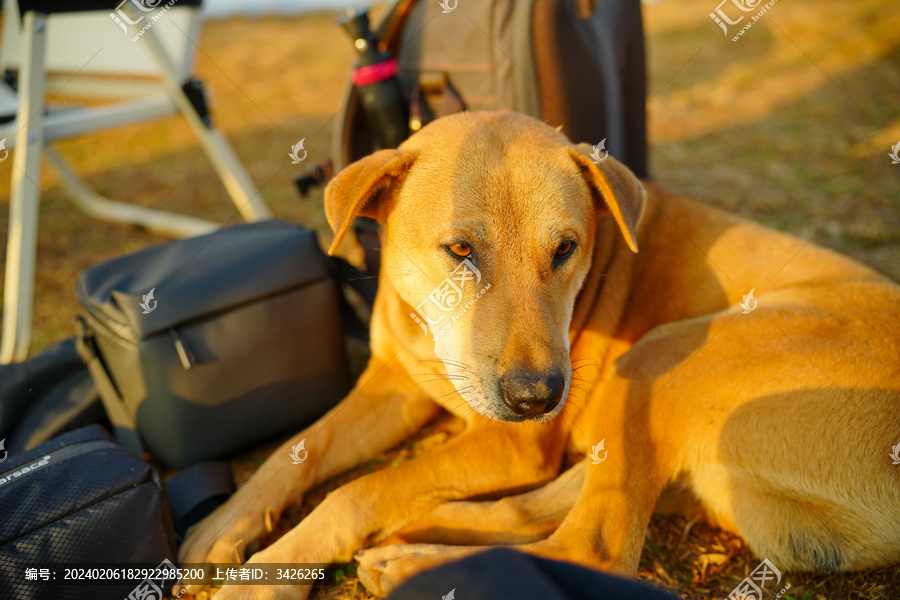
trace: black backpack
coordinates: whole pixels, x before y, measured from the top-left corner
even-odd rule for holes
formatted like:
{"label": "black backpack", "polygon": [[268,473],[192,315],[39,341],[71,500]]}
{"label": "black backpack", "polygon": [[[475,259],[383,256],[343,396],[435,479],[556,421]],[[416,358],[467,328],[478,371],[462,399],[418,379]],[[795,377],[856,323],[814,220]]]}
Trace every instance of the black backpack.
{"label": "black backpack", "polygon": [[[559,127],[572,141],[596,144],[606,139],[605,148],[641,178],[648,178],[646,130],[646,72],[640,0],[482,0],[478,2],[403,0],[396,2],[376,29],[381,46],[397,60],[397,77],[408,108],[412,132],[440,116],[463,110],[515,110]],[[335,126],[331,156],[335,172],[377,149],[371,127],[361,109],[359,89],[350,84]]]}
{"label": "black backpack", "polygon": [[[356,66],[336,121],[330,161],[297,180],[302,194],[313,183],[321,183],[351,163],[384,146],[384,130],[391,129],[397,146],[405,133],[413,133],[433,119],[464,110],[492,110],[511,109],[559,127],[574,142],[587,142],[614,155],[640,178],[649,178],[646,132],[646,70],[640,0],[516,0],[444,1],[398,0],[376,28],[374,39],[358,40],[359,23],[354,27],[345,24],[357,14],[350,10],[343,25],[355,40],[361,61],[369,64],[378,53],[379,64]],[[377,228],[371,219],[359,218],[354,230],[366,253],[366,271],[377,275],[379,266]],[[374,99],[383,78],[379,73],[395,78],[386,94]],[[367,52],[372,42],[377,42],[377,53]],[[391,115],[394,121],[388,128],[383,121]],[[396,103],[394,110],[384,108],[385,103]]]}

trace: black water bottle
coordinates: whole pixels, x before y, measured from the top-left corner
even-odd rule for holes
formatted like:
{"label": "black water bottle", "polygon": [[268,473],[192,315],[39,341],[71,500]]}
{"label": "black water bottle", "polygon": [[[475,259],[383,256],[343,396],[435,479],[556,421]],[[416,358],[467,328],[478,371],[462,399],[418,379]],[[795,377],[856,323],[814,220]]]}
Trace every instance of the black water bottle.
{"label": "black water bottle", "polygon": [[346,14],[337,20],[353,40],[360,59],[354,70],[353,81],[359,95],[360,103],[378,143],[384,148],[396,148],[408,137],[409,129],[407,111],[396,75],[397,71],[397,62],[389,53],[378,49],[379,40],[371,30],[367,7],[359,11],[348,9]]}

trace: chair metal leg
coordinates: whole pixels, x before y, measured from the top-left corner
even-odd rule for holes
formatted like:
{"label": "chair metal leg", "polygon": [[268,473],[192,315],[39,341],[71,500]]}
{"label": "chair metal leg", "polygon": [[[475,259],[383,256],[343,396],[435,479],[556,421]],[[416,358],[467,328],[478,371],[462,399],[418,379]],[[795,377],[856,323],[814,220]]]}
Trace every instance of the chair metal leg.
{"label": "chair metal leg", "polygon": [[84,182],[69,166],[65,159],[50,144],[44,147],[44,154],[60,175],[62,186],[80,209],[94,218],[138,226],[161,235],[184,238],[205,235],[218,229],[222,226],[215,222],[170,212],[143,207],[106,198],[94,192]]}
{"label": "chair metal leg", "polygon": [[219,130],[205,126],[182,88],[183,82],[178,79],[178,71],[154,29],[146,30],[142,40],[147,42],[152,53],[159,64],[163,75],[164,84],[179,112],[187,121],[199,139],[211,162],[244,220],[249,222],[272,218],[271,213],[245,169],[226,139]]}
{"label": "chair metal leg", "polygon": [[43,141],[43,115],[45,82],[44,59],[46,44],[46,15],[28,11],[23,18],[25,49],[20,75],[17,120],[18,129],[12,167],[9,227],[7,250],[2,329],[0,336],[0,363],[5,364],[15,361],[23,361],[27,356],[31,333],[32,308],[37,242],[37,231],[40,195],[39,183]]}

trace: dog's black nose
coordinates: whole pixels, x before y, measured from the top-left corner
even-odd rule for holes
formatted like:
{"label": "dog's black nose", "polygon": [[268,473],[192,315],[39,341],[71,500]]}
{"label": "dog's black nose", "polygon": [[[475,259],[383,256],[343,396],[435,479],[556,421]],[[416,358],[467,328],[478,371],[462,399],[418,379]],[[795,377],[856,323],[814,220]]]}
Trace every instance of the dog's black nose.
{"label": "dog's black nose", "polygon": [[526,370],[515,370],[505,375],[500,382],[505,402],[515,414],[530,419],[551,412],[561,401],[565,383],[562,373],[558,371],[553,371],[542,373]]}

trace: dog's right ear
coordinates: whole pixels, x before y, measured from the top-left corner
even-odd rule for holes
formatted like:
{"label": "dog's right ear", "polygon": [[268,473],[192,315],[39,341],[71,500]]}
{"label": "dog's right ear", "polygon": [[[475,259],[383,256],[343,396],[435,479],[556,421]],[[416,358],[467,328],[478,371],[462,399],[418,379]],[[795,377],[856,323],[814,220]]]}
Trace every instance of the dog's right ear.
{"label": "dog's right ear", "polygon": [[325,191],[325,210],[327,219],[335,234],[329,253],[333,255],[357,216],[365,216],[377,219],[383,223],[383,216],[379,211],[384,199],[388,197],[392,189],[401,182],[418,154],[413,152],[405,152],[393,149],[384,149],[376,152],[347,166],[330,181]]}

